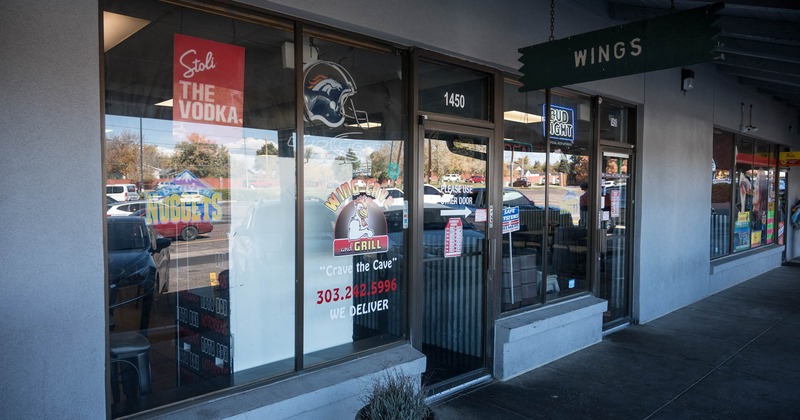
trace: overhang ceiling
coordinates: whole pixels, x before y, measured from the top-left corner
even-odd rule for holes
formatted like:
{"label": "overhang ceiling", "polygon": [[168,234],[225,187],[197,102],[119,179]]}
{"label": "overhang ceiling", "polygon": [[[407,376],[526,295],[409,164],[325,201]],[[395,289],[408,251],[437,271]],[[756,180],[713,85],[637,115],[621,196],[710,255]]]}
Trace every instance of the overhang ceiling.
{"label": "overhang ceiling", "polygon": [[[755,88],[759,94],[800,111],[800,0],[733,0],[725,2],[725,8],[717,14],[721,16],[715,24],[721,29],[718,39],[723,45],[719,50],[724,54],[724,60],[715,61],[719,71],[736,77],[740,84]],[[670,13],[699,7],[713,3],[709,1],[689,0],[678,1],[662,0],[608,0],[608,18],[624,23],[648,19]]]}

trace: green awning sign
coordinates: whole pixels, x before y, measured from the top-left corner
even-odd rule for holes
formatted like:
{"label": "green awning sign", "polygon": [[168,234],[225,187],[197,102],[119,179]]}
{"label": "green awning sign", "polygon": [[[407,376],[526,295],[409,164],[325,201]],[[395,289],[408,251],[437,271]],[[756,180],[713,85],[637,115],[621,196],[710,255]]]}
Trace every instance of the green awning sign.
{"label": "green awning sign", "polygon": [[715,3],[706,6],[655,18],[604,29],[519,49],[523,85],[518,91],[523,92],[653,71],[710,61],[720,56],[714,50],[719,47],[714,39],[721,29],[711,26],[718,17],[716,13],[724,7],[724,3]]}

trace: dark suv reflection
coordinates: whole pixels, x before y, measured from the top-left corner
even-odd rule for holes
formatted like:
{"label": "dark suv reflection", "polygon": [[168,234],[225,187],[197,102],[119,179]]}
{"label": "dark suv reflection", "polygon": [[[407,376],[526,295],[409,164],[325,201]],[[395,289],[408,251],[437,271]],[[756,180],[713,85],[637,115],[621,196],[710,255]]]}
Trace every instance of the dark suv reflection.
{"label": "dark suv reflection", "polygon": [[132,216],[107,217],[108,257],[109,287],[113,289],[129,286],[136,286],[148,291],[167,292],[169,283],[170,239],[160,237],[153,227],[146,224],[144,218]]}

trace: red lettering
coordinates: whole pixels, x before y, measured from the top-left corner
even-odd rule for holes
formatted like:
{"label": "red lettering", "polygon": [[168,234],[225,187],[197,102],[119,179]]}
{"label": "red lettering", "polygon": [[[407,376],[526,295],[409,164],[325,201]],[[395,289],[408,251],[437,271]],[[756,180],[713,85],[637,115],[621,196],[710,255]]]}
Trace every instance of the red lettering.
{"label": "red lettering", "polygon": [[228,335],[228,322],[225,320],[221,320],[211,316],[207,315],[202,315],[200,321],[201,327],[221,334]]}
{"label": "red lettering", "polygon": [[199,345],[199,335],[197,332],[182,326],[179,329],[179,336],[181,340],[194,345]]}

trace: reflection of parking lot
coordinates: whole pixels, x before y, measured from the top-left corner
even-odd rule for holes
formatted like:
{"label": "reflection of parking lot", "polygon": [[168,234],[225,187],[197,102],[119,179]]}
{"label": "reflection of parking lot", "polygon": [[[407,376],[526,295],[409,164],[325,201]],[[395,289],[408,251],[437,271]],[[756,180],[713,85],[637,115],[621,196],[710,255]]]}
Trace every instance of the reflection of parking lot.
{"label": "reflection of parking lot", "polygon": [[229,203],[223,203],[223,219],[219,222],[215,222],[213,231],[199,236],[195,241],[173,241],[171,248],[172,261],[170,267],[170,291],[175,292],[208,286],[211,279],[211,274],[217,275],[222,271],[228,268],[228,233],[230,229],[230,207]]}

